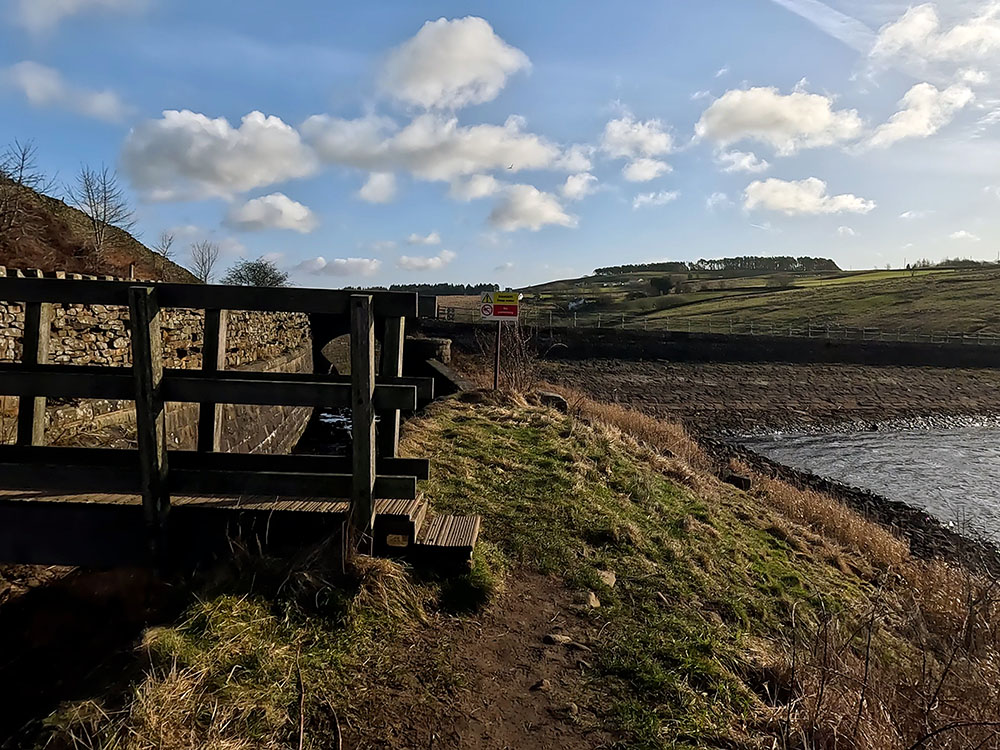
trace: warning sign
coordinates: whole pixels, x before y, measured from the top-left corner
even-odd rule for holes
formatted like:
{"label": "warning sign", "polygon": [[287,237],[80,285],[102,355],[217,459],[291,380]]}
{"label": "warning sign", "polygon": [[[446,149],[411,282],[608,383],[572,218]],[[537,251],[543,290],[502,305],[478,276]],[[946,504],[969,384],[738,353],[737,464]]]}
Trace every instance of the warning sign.
{"label": "warning sign", "polygon": [[520,294],[516,292],[488,292],[482,294],[480,310],[482,320],[497,321],[517,319],[519,312],[519,304]]}

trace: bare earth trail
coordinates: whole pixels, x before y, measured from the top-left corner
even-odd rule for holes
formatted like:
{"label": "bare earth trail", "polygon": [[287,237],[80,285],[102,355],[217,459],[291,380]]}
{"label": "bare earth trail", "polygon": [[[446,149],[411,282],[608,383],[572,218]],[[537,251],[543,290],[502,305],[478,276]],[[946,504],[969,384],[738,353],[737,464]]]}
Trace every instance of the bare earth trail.
{"label": "bare earth trail", "polygon": [[803,365],[775,363],[686,363],[597,359],[576,361],[548,361],[540,363],[540,375],[546,381],[584,391],[593,398],[621,403],[660,418],[683,422],[698,432],[746,431],[940,417],[1000,414],[1000,370],[873,366],[834,364]]}

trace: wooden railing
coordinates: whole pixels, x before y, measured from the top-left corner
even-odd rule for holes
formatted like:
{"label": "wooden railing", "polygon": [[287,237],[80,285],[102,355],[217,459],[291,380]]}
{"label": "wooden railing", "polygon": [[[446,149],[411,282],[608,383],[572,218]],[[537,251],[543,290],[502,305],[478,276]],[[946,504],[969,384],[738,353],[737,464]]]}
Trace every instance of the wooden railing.
{"label": "wooden railing", "polygon": [[[362,294],[318,289],[262,288],[91,280],[0,278],[0,300],[26,304],[22,361],[0,365],[0,394],[20,397],[16,444],[0,446],[0,489],[141,494],[149,540],[154,552],[160,549],[172,495],[271,495],[329,501],[350,499],[350,517],[357,541],[370,538],[376,498],[415,498],[417,480],[427,476],[427,461],[398,458],[399,411],[416,409],[418,398],[432,398],[432,380],[402,377],[405,319],[418,316],[417,294],[396,292]],[[225,371],[227,310],[336,314],[350,317],[351,376]],[[353,445],[350,457],[219,453],[222,416],[219,404],[240,404],[351,408]],[[132,367],[56,365],[47,362],[53,304],[120,305],[129,308],[132,355]],[[45,445],[45,405],[48,398],[133,399],[136,407],[137,450],[52,447]],[[160,310],[173,307],[206,310],[201,370],[166,369],[162,366]],[[168,450],[164,403],[191,402],[200,404],[197,450]],[[375,377],[375,322],[383,326],[382,359]],[[383,416],[376,446],[375,412]]]}

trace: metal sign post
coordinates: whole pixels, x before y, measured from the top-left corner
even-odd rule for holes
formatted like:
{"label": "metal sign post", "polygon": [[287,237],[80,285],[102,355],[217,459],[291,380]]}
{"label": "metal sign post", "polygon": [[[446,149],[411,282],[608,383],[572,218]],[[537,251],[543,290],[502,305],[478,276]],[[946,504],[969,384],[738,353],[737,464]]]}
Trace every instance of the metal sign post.
{"label": "metal sign post", "polygon": [[493,389],[497,390],[499,386],[499,377],[502,328],[504,320],[511,320],[518,321],[520,294],[515,292],[487,292],[482,294],[480,310],[482,321],[496,321],[497,327],[494,356],[494,368]]}

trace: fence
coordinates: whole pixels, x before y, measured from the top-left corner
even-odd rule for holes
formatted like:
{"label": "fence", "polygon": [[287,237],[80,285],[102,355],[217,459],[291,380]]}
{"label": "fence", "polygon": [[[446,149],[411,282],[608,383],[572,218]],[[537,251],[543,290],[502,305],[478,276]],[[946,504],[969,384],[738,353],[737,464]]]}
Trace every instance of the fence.
{"label": "fence", "polygon": [[[398,458],[398,410],[415,410],[419,391],[431,386],[428,380],[402,377],[404,318],[418,316],[417,294],[386,292],[362,294],[324,290],[259,288],[89,280],[0,278],[0,299],[25,304],[24,352],[19,363],[0,364],[0,394],[20,397],[16,445],[0,446],[0,485],[2,489],[141,494],[144,525],[154,553],[161,549],[172,495],[273,496],[309,499],[322,504],[349,497],[348,512],[359,540],[372,532],[376,498],[415,498],[417,479],[427,476],[427,461]],[[350,319],[351,376],[225,371],[227,310],[334,314]],[[352,411],[352,455],[348,457],[220,454],[220,403],[320,407],[350,406]],[[115,305],[129,308],[131,367],[51,364],[47,361],[53,304]],[[135,400],[138,449],[60,448],[45,445],[45,400],[49,398],[106,398]],[[161,350],[161,311],[165,308],[205,309],[204,346],[201,371],[164,368]],[[200,403],[197,451],[168,451],[163,408],[166,401]],[[26,517],[57,521],[63,502],[0,502],[3,521],[11,535]],[[376,378],[374,335],[377,310],[384,331],[381,368]],[[375,411],[382,413],[384,426],[376,446]],[[102,511],[94,502],[88,516]]]}
{"label": "fence", "polygon": [[[734,319],[649,317],[645,315],[603,312],[566,312],[528,307],[522,304],[520,322],[525,325],[542,328],[603,328],[650,331],[701,333],[723,335],[785,337],[850,341],[895,342],[941,344],[961,344],[979,346],[1000,346],[1000,335],[989,332],[967,332],[848,326],[828,322],[780,324],[770,322],[738,320]],[[437,317],[441,320],[477,324],[482,322],[478,308],[439,307]]]}

